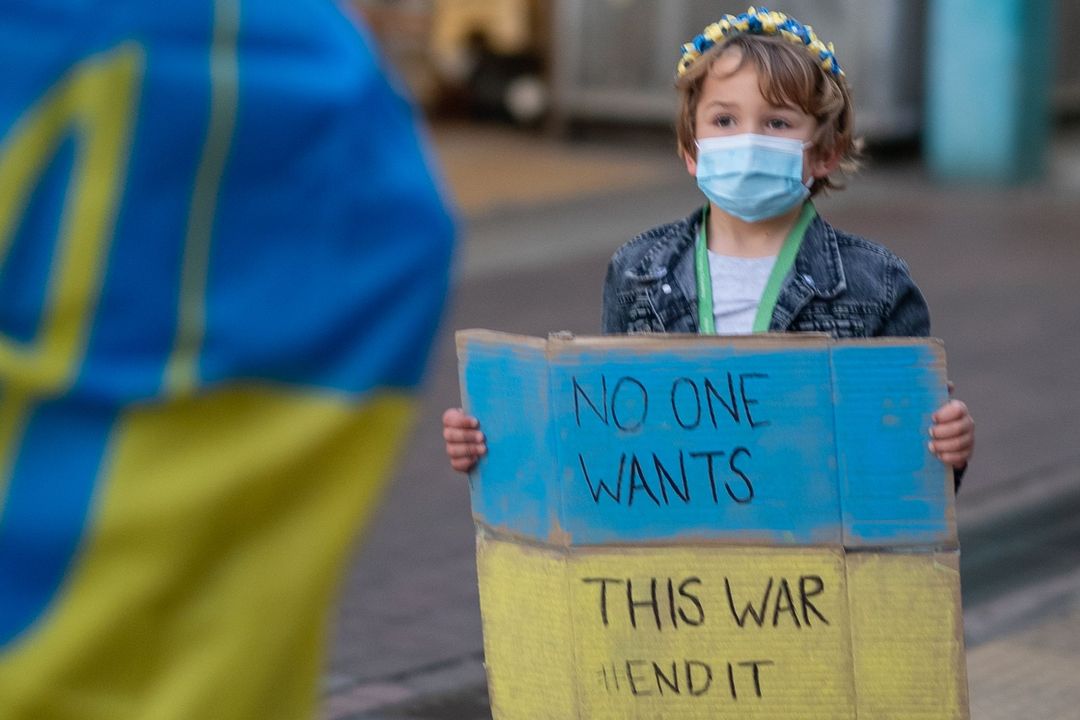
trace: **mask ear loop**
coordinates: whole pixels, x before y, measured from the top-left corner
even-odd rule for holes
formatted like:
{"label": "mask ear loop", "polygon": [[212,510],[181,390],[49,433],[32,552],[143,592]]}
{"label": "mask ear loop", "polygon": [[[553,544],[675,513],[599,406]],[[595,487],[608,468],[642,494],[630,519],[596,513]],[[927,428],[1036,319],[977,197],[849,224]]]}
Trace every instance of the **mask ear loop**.
{"label": "mask ear loop", "polygon": [[[807,182],[802,183],[805,188],[809,191],[811,191],[816,180],[812,173]],[[813,141],[807,141],[802,144],[803,151],[813,148],[815,144]]]}

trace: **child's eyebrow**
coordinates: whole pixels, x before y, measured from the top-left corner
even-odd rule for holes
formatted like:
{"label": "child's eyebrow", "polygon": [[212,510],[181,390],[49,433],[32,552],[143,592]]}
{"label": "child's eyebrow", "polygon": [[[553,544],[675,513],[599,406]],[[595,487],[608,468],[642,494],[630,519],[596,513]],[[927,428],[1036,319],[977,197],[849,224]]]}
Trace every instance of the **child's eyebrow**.
{"label": "child's eyebrow", "polygon": [[741,106],[736,102],[731,102],[719,100],[713,100],[706,103],[704,107],[713,107],[730,108],[737,109]]}
{"label": "child's eyebrow", "polygon": [[[737,101],[716,100],[711,100],[703,105],[704,108],[711,108],[730,109],[737,110],[742,108]],[[800,108],[794,104],[775,105],[770,103],[768,110],[774,111],[800,112]]]}

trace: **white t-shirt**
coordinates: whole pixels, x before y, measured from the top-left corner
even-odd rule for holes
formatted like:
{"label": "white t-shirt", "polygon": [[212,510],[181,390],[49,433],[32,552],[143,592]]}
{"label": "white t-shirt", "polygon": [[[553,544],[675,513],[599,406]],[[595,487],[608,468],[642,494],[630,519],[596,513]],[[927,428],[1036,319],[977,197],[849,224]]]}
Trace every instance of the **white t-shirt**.
{"label": "white t-shirt", "polygon": [[717,334],[751,334],[762,295],[776,261],[778,257],[745,258],[721,255],[709,250],[708,254],[712,287],[714,317]]}

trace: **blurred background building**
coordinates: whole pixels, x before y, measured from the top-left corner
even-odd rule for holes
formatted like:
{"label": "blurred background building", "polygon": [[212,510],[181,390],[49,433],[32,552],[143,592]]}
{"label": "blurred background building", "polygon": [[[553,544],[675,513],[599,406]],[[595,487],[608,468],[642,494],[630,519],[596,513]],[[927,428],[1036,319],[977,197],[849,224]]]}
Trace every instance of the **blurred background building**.
{"label": "blurred background building", "polygon": [[[547,129],[564,130],[574,122],[600,120],[631,124],[669,124],[674,111],[673,72],[679,46],[724,12],[740,12],[746,4],[711,0],[380,0],[355,0],[420,102],[433,114],[497,118],[525,125],[543,123]],[[924,124],[926,79],[934,72],[928,61],[932,1],[923,0],[788,0],[770,4],[798,17],[808,17],[839,50],[858,104],[861,133],[874,142],[916,138]],[[1044,1],[1015,4],[1016,15],[1009,28],[1030,34],[1041,46],[1053,48],[1049,83],[1056,115],[1074,117],[1080,115],[1080,45],[1069,40],[1080,23],[1080,4],[1069,0]],[[1053,20],[1044,26],[1031,11],[1041,4],[1049,8]],[[958,41],[973,31],[959,22],[947,32]],[[1027,82],[1044,82],[1042,77],[1030,77]],[[973,79],[955,78],[960,85]],[[985,8],[996,3],[972,3]]]}

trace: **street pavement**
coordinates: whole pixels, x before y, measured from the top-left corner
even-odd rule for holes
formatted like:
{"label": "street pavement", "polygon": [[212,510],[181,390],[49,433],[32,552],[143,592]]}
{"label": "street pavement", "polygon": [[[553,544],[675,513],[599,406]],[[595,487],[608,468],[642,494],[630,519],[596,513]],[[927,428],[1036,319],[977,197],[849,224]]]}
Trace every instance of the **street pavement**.
{"label": "street pavement", "polygon": [[[974,720],[1080,718],[1080,413],[1080,163],[1080,131],[1062,129],[1054,142],[1051,171],[1043,184],[1013,188],[944,187],[927,178],[912,152],[890,150],[851,180],[849,189],[817,204],[835,225],[883,242],[907,260],[932,309],[935,335],[945,340],[956,393],[970,405],[978,427],[976,456],[958,499],[970,701]],[[453,299],[434,353],[413,439],[379,514],[361,542],[342,592],[324,681],[325,720],[476,720],[488,718],[472,527],[466,481],[450,471],[442,453],[439,418],[443,409],[459,403],[453,330],[480,327],[543,336],[558,329],[586,335],[598,333],[600,292],[608,257],[619,244],[645,228],[686,215],[700,202],[668,139],[647,133],[562,141],[494,127],[438,127],[434,140],[459,203],[465,232]]]}

